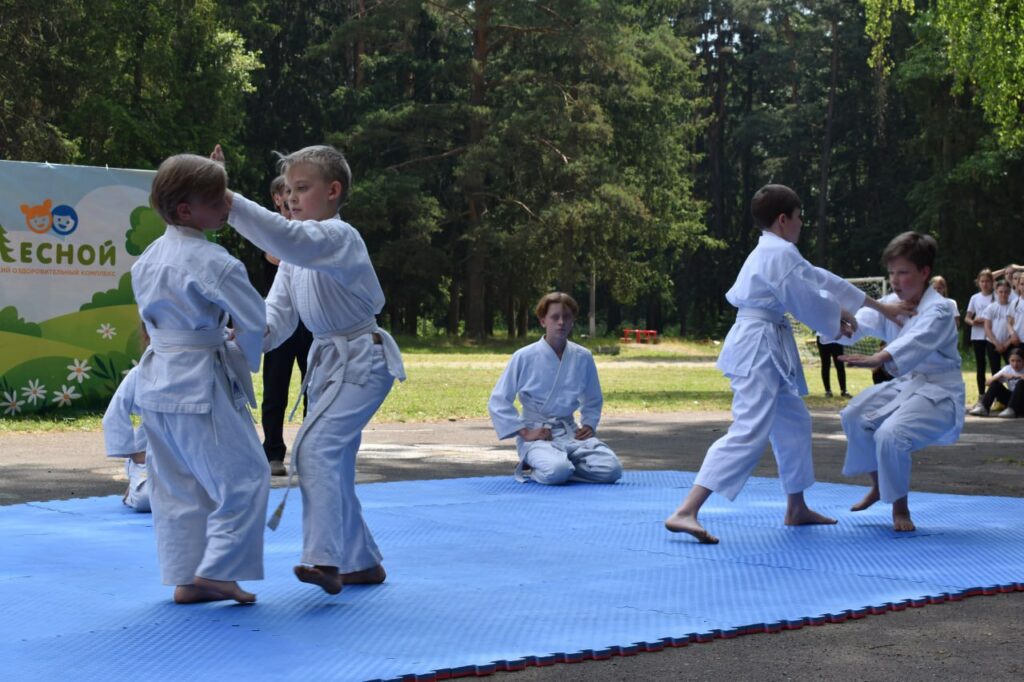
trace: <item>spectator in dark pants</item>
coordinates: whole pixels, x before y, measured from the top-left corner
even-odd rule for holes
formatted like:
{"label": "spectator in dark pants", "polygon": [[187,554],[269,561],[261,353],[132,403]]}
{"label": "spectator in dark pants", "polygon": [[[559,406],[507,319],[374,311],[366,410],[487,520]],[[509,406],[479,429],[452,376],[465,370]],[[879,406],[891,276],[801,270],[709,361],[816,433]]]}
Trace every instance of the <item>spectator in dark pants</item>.
{"label": "spectator in dark pants", "polygon": [[816,342],[821,362],[821,375],[826,397],[832,397],[830,378],[831,365],[834,361],[840,390],[843,397],[851,397],[846,388],[845,364],[837,358],[845,352],[842,345],[838,343],[822,344],[820,336],[816,336]]}
{"label": "spectator in dark pants", "polygon": [[[271,467],[271,475],[287,475],[284,461],[287,449],[283,439],[283,426],[285,413],[288,407],[288,394],[294,365],[298,363],[300,374],[305,379],[308,353],[314,337],[300,321],[293,335],[276,349],[264,354],[263,363],[263,400],[261,406],[261,419],[264,435],[263,447]],[[278,176],[271,184],[271,196],[278,211],[287,218],[291,218],[288,203],[289,192],[283,176]],[[265,253],[265,294],[271,287],[277,272],[279,260],[271,254]],[[306,404],[304,397],[303,412],[304,416]]]}

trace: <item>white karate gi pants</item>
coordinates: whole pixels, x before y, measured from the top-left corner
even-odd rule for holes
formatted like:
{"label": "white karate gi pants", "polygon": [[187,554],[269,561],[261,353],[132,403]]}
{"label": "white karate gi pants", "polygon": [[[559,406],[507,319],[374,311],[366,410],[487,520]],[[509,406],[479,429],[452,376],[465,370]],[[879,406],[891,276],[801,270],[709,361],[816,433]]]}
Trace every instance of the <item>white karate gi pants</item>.
{"label": "white karate gi pants", "polygon": [[902,381],[891,381],[871,387],[859,394],[839,413],[848,442],[843,474],[849,476],[877,472],[880,496],[883,502],[891,503],[908,495],[910,488],[912,453],[937,442],[957,419],[956,409],[951,399],[936,402],[922,395],[912,395],[903,400],[894,411],[880,415],[876,413],[899,395]]}
{"label": "white karate gi pants", "polygon": [[387,396],[394,382],[385,362],[381,344],[374,344],[372,350],[372,368],[365,385],[343,382],[339,388],[327,376],[329,367],[322,365],[313,371],[308,389],[309,411],[294,445],[303,503],[303,550],[301,562],[313,565],[334,566],[342,573],[364,570],[381,564],[382,556],[363,518],[361,506],[355,491],[355,467],[362,431]]}
{"label": "white karate gi pants", "polygon": [[595,437],[577,441],[565,427],[553,426],[551,441],[525,441],[517,437],[517,447],[521,461],[532,469],[528,477],[541,484],[558,485],[571,481],[594,483],[614,483],[622,476],[622,465],[613,451],[603,442]]}
{"label": "white karate gi pants", "polygon": [[732,409],[733,421],[726,434],[713,443],[705,457],[694,483],[734,500],[763,455],[766,446],[770,443],[777,463],[781,486],[787,495],[804,491],[814,483],[814,475],[811,444],[812,434],[810,414],[794,386],[782,377],[767,350],[767,343],[762,341],[754,354],[753,363],[746,377],[729,377],[733,396]]}
{"label": "white karate gi pants", "polygon": [[200,414],[142,411],[143,423],[148,438],[147,463],[155,533],[162,580],[167,585],[192,584],[195,577],[226,581],[259,580],[263,578],[263,533],[269,490],[270,469],[248,409],[235,407],[223,371],[217,371],[211,413]]}

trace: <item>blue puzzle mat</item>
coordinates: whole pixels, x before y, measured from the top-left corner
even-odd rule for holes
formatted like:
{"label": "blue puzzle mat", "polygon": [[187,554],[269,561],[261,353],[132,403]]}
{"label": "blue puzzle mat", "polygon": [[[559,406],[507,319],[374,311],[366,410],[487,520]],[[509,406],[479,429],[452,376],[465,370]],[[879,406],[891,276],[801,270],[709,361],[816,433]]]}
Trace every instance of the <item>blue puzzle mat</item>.
{"label": "blue puzzle mat", "polygon": [[150,517],[125,510],[117,497],[0,506],[0,669],[26,680],[101,680],[137,678],[176,680],[309,680],[442,679],[593,658],[598,659],[742,634],[795,628],[983,593],[1024,589],[1024,499],[912,493],[911,503],[918,532],[894,534],[888,504],[855,514],[846,511],[865,488],[819,483],[807,493],[812,507],[840,519],[838,526],[783,527],[784,498],[775,479],[751,479],[735,504],[714,495],[701,514],[705,525],[723,541],[712,547],[666,532],[661,525],[692,483],[693,473],[637,472],[610,486],[576,484],[555,488],[515,483],[510,477],[415,481],[359,485],[364,511],[384,554],[389,580],[381,586],[349,586],[336,598],[296,581],[290,571],[300,551],[300,501],[295,494],[278,531],[266,533],[266,581],[244,585],[259,594],[259,603],[248,607],[224,603],[178,606],[171,603],[171,588],[160,586]]}

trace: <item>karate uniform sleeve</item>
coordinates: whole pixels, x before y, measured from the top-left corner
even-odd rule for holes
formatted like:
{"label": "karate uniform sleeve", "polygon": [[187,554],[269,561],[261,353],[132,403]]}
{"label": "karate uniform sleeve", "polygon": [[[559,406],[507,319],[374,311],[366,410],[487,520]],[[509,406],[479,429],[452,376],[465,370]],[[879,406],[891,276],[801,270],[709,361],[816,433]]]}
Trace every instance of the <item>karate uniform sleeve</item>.
{"label": "karate uniform sleeve", "polygon": [[488,402],[488,409],[492,423],[500,441],[516,435],[518,431],[526,426],[514,404],[519,389],[520,355],[513,355],[494,388]]}
{"label": "karate uniform sleeve", "polygon": [[585,382],[580,395],[580,415],[581,425],[590,426],[596,433],[603,405],[603,397],[596,366],[593,356],[588,353],[585,358]]}
{"label": "karate uniform sleeve", "polygon": [[946,337],[946,332],[953,324],[951,312],[947,304],[929,306],[918,314],[919,318],[914,325],[888,343],[885,349],[893,358],[892,363],[885,363],[888,370],[895,376],[901,376],[912,371],[933,352],[940,348]]}
{"label": "karate uniform sleeve", "polygon": [[211,299],[230,315],[233,328],[235,332],[235,342],[244,355],[252,373],[258,371],[262,354],[264,334],[266,329],[266,310],[264,300],[250,283],[243,265],[233,258],[222,272],[211,295]]}
{"label": "karate uniform sleeve", "polygon": [[840,318],[840,305],[834,299],[820,295],[821,279],[812,266],[802,260],[779,281],[777,295],[784,308],[805,325],[824,336],[832,336],[839,330]]}
{"label": "karate uniform sleeve", "polygon": [[105,449],[108,457],[125,457],[146,450],[145,435],[142,435],[142,447],[138,448],[139,442],[130,417],[134,409],[136,376],[137,371],[134,367],[124,378],[115,392],[104,414],[102,421]]}
{"label": "karate uniform sleeve", "polygon": [[866,299],[866,293],[844,279],[825,269],[818,267],[813,267],[818,276],[820,289],[837,302],[842,308],[854,313],[863,306]]}
{"label": "karate uniform sleeve", "polygon": [[266,322],[269,332],[264,341],[263,348],[264,352],[275,349],[291,337],[297,327],[299,320],[299,315],[295,308],[292,296],[291,278],[292,270],[286,263],[281,263],[271,288],[266,299]]}
{"label": "karate uniform sleeve", "polygon": [[354,257],[361,261],[365,253],[365,245],[357,231],[339,219],[322,221],[308,220],[304,221],[290,220],[253,202],[238,194],[234,194],[228,222],[237,232],[259,248],[273,254],[285,262],[319,271],[333,271],[350,264]]}

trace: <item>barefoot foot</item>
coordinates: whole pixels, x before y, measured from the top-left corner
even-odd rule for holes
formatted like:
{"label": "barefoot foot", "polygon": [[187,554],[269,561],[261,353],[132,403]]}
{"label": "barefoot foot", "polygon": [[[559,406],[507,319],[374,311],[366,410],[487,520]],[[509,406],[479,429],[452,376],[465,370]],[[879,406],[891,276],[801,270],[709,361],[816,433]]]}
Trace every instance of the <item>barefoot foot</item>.
{"label": "barefoot foot", "polygon": [[182,604],[201,603],[205,602],[218,601],[230,599],[231,598],[219,592],[200,588],[193,584],[176,585],[173,598],[175,603]]}
{"label": "barefoot foot", "polygon": [[384,582],[386,578],[386,573],[382,565],[379,564],[370,568],[353,572],[341,574],[343,584],[379,584]]}
{"label": "barefoot foot", "polygon": [[916,530],[916,526],[911,519],[909,513],[905,514],[899,514],[895,512],[893,514],[893,530],[899,532],[907,532]]}
{"label": "barefoot foot", "polygon": [[872,488],[862,500],[850,507],[850,510],[855,512],[865,510],[867,509],[880,500],[880,496],[879,492],[876,488]]}
{"label": "barefoot foot", "polygon": [[319,586],[328,594],[335,595],[341,592],[343,587],[343,579],[336,567],[326,566],[314,566],[298,565],[293,569],[296,576],[300,581]]}
{"label": "barefoot foot", "polygon": [[175,591],[175,601],[179,603],[192,603],[208,601],[234,600],[240,603],[255,603],[256,595],[241,589],[237,582],[208,579],[196,576],[192,585],[179,585]]}
{"label": "barefoot foot", "polygon": [[836,524],[837,520],[819,513],[809,508],[805,507],[799,510],[787,511],[784,521],[785,525],[790,526],[806,525],[825,524]]}
{"label": "barefoot foot", "polygon": [[667,518],[664,524],[667,529],[672,532],[689,534],[703,544],[718,544],[719,540],[714,536],[707,532],[697,520],[696,515],[685,515],[678,512]]}

